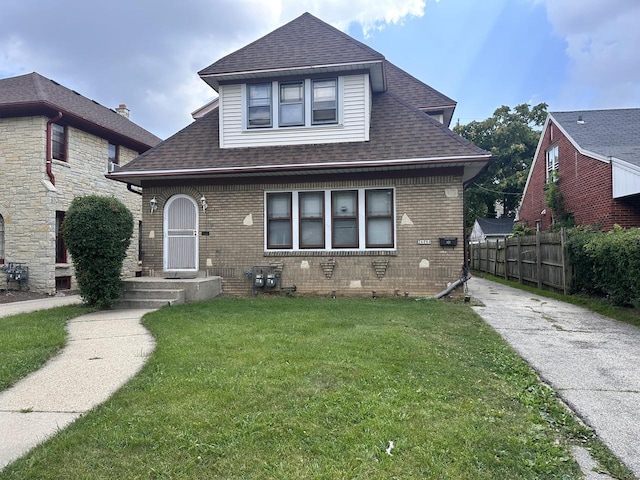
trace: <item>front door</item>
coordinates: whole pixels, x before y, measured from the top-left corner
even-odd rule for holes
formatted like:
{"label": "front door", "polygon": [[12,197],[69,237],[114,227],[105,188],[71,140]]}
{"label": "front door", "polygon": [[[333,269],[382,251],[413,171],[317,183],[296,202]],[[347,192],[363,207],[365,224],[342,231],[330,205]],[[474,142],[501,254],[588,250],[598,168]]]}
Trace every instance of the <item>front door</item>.
{"label": "front door", "polygon": [[164,270],[170,272],[184,271],[197,272],[198,268],[198,209],[195,201],[187,195],[176,195],[169,199],[164,208]]}

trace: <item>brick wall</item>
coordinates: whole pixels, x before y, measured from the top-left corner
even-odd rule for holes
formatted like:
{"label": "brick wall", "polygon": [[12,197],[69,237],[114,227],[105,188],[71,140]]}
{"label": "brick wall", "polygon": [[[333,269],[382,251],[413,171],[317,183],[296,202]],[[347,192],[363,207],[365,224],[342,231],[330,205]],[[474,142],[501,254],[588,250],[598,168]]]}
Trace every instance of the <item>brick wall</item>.
{"label": "brick wall", "polygon": [[[298,292],[325,295],[333,291],[340,295],[370,295],[373,290],[379,295],[403,295],[407,291],[412,296],[430,295],[442,291],[448,283],[458,278],[463,261],[462,181],[459,176],[435,176],[389,180],[337,181],[314,183],[231,185],[211,185],[183,187],[145,187],[143,203],[143,275],[161,276],[163,272],[163,206],[173,194],[188,194],[197,202],[205,194],[208,205],[206,212],[199,210],[199,231],[209,232],[208,236],[199,236],[199,267],[201,275],[222,275],[224,293],[236,295],[251,294],[251,283],[243,274],[255,265],[282,265],[282,282],[284,286],[296,285]],[[265,190],[299,190],[355,187],[362,188],[395,186],[396,209],[397,250],[393,252],[359,252],[355,254],[338,250],[319,252],[288,252],[284,254],[264,251],[264,225],[263,202]],[[439,237],[458,237],[458,247],[442,248],[439,244]],[[154,196],[158,202],[158,210],[150,214],[149,202]],[[325,273],[330,260],[336,261],[332,274]],[[431,240],[431,245],[419,244],[418,240]]]}
{"label": "brick wall", "polygon": [[[544,186],[546,182],[546,151],[553,145],[557,144],[559,153],[558,170],[560,181],[560,189],[562,193],[566,212],[573,213],[576,225],[597,225],[606,230],[612,229],[615,223],[625,227],[640,226],[640,200],[636,198],[621,200],[612,198],[612,177],[611,164],[580,154],[572,144],[551,121],[545,131],[538,156],[536,157],[528,187],[523,200],[519,215],[520,221],[535,229],[536,220],[541,220],[541,229],[546,230],[551,227],[552,213],[545,205]],[[546,215],[540,214],[546,208]]]}
{"label": "brick wall", "polygon": [[[28,264],[30,272],[29,286],[34,291],[51,294],[55,293],[55,278],[74,274],[70,256],[67,264],[55,264],[55,233],[56,211],[66,211],[75,196],[93,194],[114,196],[125,203],[136,219],[133,238],[123,270],[123,276],[134,276],[137,269],[138,233],[137,225],[141,217],[141,197],[128,191],[126,185],[105,179],[104,175],[107,169],[108,141],[68,126],[68,162],[53,161],[52,169],[55,177],[55,187],[49,183],[45,168],[46,148],[46,117],[26,117],[19,118],[0,119],[0,213],[5,221],[5,261],[22,261]],[[125,164],[134,158],[138,153],[120,146],[120,163]],[[75,288],[74,280],[71,288]]]}

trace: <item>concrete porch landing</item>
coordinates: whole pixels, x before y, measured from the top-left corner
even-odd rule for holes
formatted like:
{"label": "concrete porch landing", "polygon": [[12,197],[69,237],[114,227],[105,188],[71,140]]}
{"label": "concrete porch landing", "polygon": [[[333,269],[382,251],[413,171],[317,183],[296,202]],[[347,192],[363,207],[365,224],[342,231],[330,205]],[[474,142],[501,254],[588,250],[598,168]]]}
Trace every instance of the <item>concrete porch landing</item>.
{"label": "concrete porch landing", "polygon": [[117,308],[134,308],[155,309],[167,305],[175,305],[211,299],[221,294],[222,290],[221,277],[202,277],[187,279],[168,279],[157,277],[137,277],[124,279],[124,291],[122,297],[117,304]]}

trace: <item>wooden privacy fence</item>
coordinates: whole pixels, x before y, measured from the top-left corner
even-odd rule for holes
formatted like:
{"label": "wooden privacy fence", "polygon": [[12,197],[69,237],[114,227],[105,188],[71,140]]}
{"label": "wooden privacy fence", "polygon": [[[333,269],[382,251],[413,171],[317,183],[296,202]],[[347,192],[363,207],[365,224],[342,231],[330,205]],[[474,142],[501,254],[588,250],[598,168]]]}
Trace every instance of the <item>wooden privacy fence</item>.
{"label": "wooden privacy fence", "polygon": [[476,270],[517,282],[566,294],[569,294],[571,268],[566,250],[566,232],[564,228],[560,233],[537,232],[535,236],[518,236],[506,239],[470,245],[470,268]]}

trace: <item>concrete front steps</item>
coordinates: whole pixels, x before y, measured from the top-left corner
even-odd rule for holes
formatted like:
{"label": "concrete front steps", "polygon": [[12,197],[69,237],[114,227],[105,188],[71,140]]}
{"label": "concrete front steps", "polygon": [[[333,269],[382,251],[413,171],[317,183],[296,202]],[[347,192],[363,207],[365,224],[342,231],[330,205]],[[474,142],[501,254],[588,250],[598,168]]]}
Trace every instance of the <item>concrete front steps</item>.
{"label": "concrete front steps", "polygon": [[170,305],[177,305],[211,299],[221,294],[221,277],[203,277],[184,279],[167,279],[155,277],[138,277],[125,279],[123,296],[117,303],[116,308],[155,309]]}

